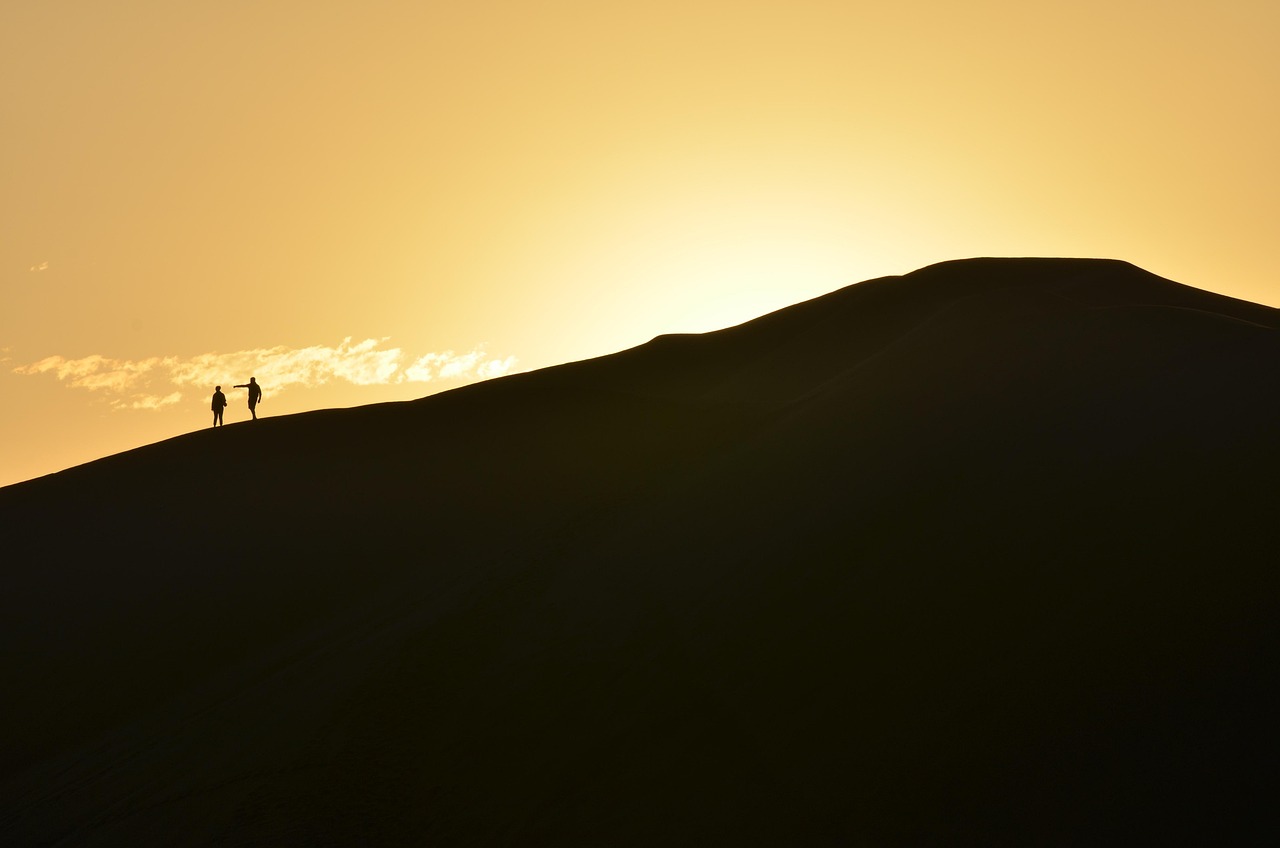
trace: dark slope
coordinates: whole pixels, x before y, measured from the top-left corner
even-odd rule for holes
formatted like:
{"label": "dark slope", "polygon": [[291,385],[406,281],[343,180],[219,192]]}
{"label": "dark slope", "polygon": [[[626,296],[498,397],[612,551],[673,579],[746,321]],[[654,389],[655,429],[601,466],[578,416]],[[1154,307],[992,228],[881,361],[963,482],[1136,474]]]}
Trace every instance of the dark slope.
{"label": "dark slope", "polygon": [[1123,844],[1275,836],[1270,807],[1278,627],[1273,524],[1280,401],[1277,311],[1165,281],[1124,263],[1099,260],[966,260],[856,285],[715,334],[663,337],[633,350],[405,403],[291,416],[185,436],[0,491],[7,550],[0,607],[8,693],[0,709],[0,836],[7,844],[507,844]]}

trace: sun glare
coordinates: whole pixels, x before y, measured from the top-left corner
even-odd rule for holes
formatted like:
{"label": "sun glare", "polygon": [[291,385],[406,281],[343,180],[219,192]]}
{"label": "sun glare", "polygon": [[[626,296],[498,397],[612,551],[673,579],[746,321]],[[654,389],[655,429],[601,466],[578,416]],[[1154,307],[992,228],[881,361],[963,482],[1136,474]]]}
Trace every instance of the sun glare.
{"label": "sun glare", "polygon": [[[725,328],[858,281],[861,268],[871,265],[875,233],[880,230],[869,211],[834,192],[829,197],[814,194],[812,181],[732,179],[723,174],[687,173],[679,180],[664,179],[659,185],[608,185],[611,201],[601,200],[599,185],[560,212],[564,230],[547,236],[565,241],[543,272],[569,285],[578,301],[626,305],[622,321],[644,339],[659,333],[700,333]],[[741,167],[744,172],[761,170],[759,162]]]}

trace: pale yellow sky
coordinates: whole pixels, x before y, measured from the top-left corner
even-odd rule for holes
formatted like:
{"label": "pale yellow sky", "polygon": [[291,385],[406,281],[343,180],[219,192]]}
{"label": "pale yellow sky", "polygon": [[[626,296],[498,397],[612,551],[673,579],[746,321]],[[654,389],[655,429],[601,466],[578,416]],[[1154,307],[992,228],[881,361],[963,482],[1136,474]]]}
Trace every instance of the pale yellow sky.
{"label": "pale yellow sky", "polygon": [[[0,486],[208,425],[210,392],[256,375],[266,390],[263,415],[418,397],[474,379],[613,352],[665,332],[714,330],[870,277],[907,272],[936,261],[982,255],[1102,256],[1127,260],[1170,279],[1280,306],[1274,255],[1280,151],[1280,4],[1264,0],[1174,4],[1130,0],[901,2],[478,2],[56,0],[5,4],[0,13],[0,286],[0,386],[8,408],[0,423]],[[240,389],[226,420],[248,418]]]}

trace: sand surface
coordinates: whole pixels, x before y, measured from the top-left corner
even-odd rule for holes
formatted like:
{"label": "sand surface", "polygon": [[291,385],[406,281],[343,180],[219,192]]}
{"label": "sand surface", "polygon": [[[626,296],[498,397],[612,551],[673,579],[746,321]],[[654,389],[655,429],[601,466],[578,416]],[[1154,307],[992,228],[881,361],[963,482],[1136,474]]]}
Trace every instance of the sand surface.
{"label": "sand surface", "polygon": [[1271,787],[1278,637],[1275,519],[1280,505],[1280,314],[1103,260],[1007,259],[957,261],[850,287],[715,334],[662,337],[632,350],[402,403],[308,413],[201,431],[0,490],[5,547],[0,612],[5,692],[0,708],[0,843],[61,846],[298,845],[914,845],[1261,844],[1277,837]]}

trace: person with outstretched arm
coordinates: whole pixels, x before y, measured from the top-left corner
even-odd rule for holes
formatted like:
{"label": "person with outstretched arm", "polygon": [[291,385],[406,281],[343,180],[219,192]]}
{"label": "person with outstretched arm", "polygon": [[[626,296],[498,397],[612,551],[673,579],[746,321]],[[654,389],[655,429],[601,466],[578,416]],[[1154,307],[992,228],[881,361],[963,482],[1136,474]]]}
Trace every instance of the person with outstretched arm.
{"label": "person with outstretched arm", "polygon": [[248,384],[236,384],[236,388],[248,388],[248,405],[252,416],[252,420],[257,420],[256,411],[257,404],[261,401],[262,395],[262,391],[260,387],[256,382],[256,377],[251,377]]}

